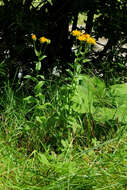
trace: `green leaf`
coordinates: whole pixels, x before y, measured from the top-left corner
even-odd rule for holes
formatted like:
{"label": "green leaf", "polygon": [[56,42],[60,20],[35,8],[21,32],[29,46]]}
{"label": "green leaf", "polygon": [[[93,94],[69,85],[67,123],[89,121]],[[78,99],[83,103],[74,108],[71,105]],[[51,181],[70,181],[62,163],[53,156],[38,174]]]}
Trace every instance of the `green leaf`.
{"label": "green leaf", "polygon": [[46,117],[44,116],[36,116],[36,121],[41,124],[44,124],[45,120],[46,122]]}
{"label": "green leaf", "polygon": [[39,116],[36,116],[36,121],[40,123],[42,123],[42,121]]}
{"label": "green leaf", "polygon": [[82,62],[85,63],[92,61],[89,59],[83,59]]}
{"label": "green leaf", "polygon": [[39,61],[41,61],[48,56],[44,55],[41,55],[43,56],[39,56]]}
{"label": "green leaf", "polygon": [[93,100],[93,96],[91,92],[84,88],[80,87],[79,89],[78,87],[78,91],[77,95],[73,96],[72,100],[73,102],[73,107],[72,107],[74,111],[78,112],[79,113],[93,113],[94,111]]}
{"label": "green leaf", "polygon": [[29,96],[23,99],[23,100],[27,102],[28,103],[35,103],[36,102],[35,98],[31,97],[33,96]]}
{"label": "green leaf", "polygon": [[81,65],[79,64],[77,65],[76,66],[76,72],[79,73],[81,72]]}
{"label": "green leaf", "polygon": [[127,103],[127,84],[115,84],[117,85],[112,85],[110,88],[110,92],[113,100],[114,102],[118,107],[122,105],[127,105],[126,101]]}
{"label": "green leaf", "polygon": [[78,63],[79,62],[81,61],[81,58],[75,58],[74,62]]}
{"label": "green leaf", "polygon": [[126,123],[127,125],[127,103],[123,105],[118,108],[115,116],[116,118],[116,120],[117,118],[119,122]]}
{"label": "green leaf", "polygon": [[36,96],[37,98],[38,96],[42,104],[45,102],[45,97],[42,93],[38,93]]}
{"label": "green leaf", "polygon": [[96,111],[93,115],[93,117],[96,121],[101,122],[105,122],[110,120],[114,120],[115,118],[115,116],[116,110],[111,108],[103,107],[102,108],[98,107],[97,109],[96,107]]}
{"label": "green leaf", "polygon": [[44,84],[46,82],[42,81],[39,81],[38,83],[34,88],[35,91],[39,91]]}
{"label": "green leaf", "polygon": [[74,68],[74,64],[70,63],[67,64],[72,68]]}
{"label": "green leaf", "polygon": [[41,62],[39,60],[37,63],[36,61],[36,66],[35,70],[38,71],[41,69]]}
{"label": "green leaf", "polygon": [[35,55],[38,57],[40,57],[41,53],[41,51],[37,51],[37,50],[38,49],[34,48]]}
{"label": "green leaf", "polygon": [[96,77],[91,77],[87,75],[81,75],[81,73],[78,77],[78,80],[80,80],[80,84],[77,88],[77,93],[75,94],[74,95],[72,99],[73,103],[73,110],[78,112],[79,113],[94,113],[96,107],[94,105],[95,102],[100,102],[100,98],[102,98],[105,94],[105,87],[106,89],[104,82],[99,79]]}
{"label": "green leaf", "polygon": [[[71,77],[74,75],[72,71],[69,69],[65,70],[70,74]],[[68,78],[67,79],[68,81]]]}
{"label": "green leaf", "polygon": [[80,84],[77,88],[77,92],[73,97],[72,99],[73,103],[73,110],[78,112],[79,113],[93,113],[94,109],[93,103],[94,97],[94,92],[93,87],[94,89],[92,82],[92,78],[91,78],[86,75],[82,75],[82,77],[80,74],[79,78],[81,81],[81,86]]}
{"label": "green leaf", "polygon": [[37,78],[40,78],[44,80],[44,76],[42,75],[37,75]]}
{"label": "green leaf", "polygon": [[112,85],[110,88],[111,93],[114,97],[115,96],[127,95],[127,85],[125,82],[124,84],[120,84]]}
{"label": "green leaf", "polygon": [[31,79],[32,81],[37,82],[37,79],[36,78],[29,75],[24,76],[25,79]]}

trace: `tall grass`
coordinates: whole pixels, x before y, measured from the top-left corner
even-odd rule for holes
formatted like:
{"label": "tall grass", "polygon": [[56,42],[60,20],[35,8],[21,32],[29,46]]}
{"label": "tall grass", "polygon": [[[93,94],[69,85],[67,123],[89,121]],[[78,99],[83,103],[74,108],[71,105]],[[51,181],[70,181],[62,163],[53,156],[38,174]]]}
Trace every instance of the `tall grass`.
{"label": "tall grass", "polygon": [[51,150],[47,147],[44,153],[35,150],[29,154],[24,149],[22,150],[17,147],[15,147],[13,142],[9,142],[1,137],[0,144],[0,179],[1,177],[0,189],[5,190],[20,189],[24,190],[29,189],[37,190],[35,189],[47,189],[45,190],[56,189],[54,190],[61,189],[63,190],[68,189],[105,189],[126,189],[127,187],[126,179],[127,175],[126,164],[127,133],[125,129],[121,130],[117,133],[115,138],[104,143],[94,140],[90,148],[77,146],[76,147],[72,146],[68,147],[64,146],[62,153],[58,154]]}
{"label": "tall grass", "polygon": [[[127,158],[126,160],[127,137],[126,124],[119,123],[117,130],[113,136],[105,141],[103,139],[104,134],[97,139],[96,136],[91,136],[90,144],[87,144],[85,132],[86,130],[82,131],[88,121],[83,126],[82,113],[80,116],[80,128],[76,130],[77,134],[73,134],[69,139],[64,136],[65,132],[59,127],[64,127],[61,122],[57,119],[56,110],[59,111],[59,104],[61,100],[60,88],[55,84],[57,87],[52,89],[52,95],[50,98],[51,109],[49,106],[49,111],[44,113],[49,120],[56,120],[54,121],[47,121],[46,124],[48,124],[45,129],[40,129],[45,125],[33,123],[35,114],[37,116],[36,110],[33,105],[26,104],[23,99],[24,94],[15,94],[8,83],[5,89],[3,96],[1,96],[1,102],[3,106],[0,118],[1,133],[0,140],[0,189],[5,190],[10,190],[15,189],[26,190],[30,189],[37,190],[63,189],[62,190],[84,189],[88,190],[94,189],[98,190],[105,189],[109,190],[118,189],[126,189],[127,187],[126,179],[127,175],[126,164]],[[99,100],[106,103],[107,99],[102,96],[102,100]],[[100,127],[106,127],[107,123],[102,120],[103,125]],[[89,125],[93,122],[93,118],[89,118]],[[113,123],[109,120],[110,128],[113,128]],[[96,132],[96,125],[94,125],[95,129],[92,129]],[[99,130],[104,130],[100,128]],[[100,97],[99,92],[98,95]]]}

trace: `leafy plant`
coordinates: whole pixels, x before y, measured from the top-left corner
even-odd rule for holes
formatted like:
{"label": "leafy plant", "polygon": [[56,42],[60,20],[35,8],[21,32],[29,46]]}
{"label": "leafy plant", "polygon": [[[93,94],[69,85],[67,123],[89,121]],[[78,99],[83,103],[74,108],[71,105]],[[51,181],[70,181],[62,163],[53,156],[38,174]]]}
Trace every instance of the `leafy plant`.
{"label": "leafy plant", "polygon": [[[39,141],[41,140],[37,141],[37,137],[41,135],[40,139],[41,138],[46,138],[46,134],[47,130],[45,130],[47,118],[47,110],[49,106],[51,106],[52,105],[48,102],[46,102],[45,93],[44,94],[45,89],[44,87],[45,83],[45,79],[44,76],[39,74],[39,72],[41,69],[41,63],[44,59],[46,57],[40,48],[40,50],[37,50],[36,46],[36,42],[37,38],[36,35],[32,35],[33,42],[34,46],[34,52],[38,59],[35,63],[35,68],[36,74],[35,76],[27,75],[24,77],[28,80],[32,80],[35,85],[33,89],[33,95],[27,96],[28,97],[24,98],[24,101],[32,107],[30,112],[28,114],[28,121],[25,126],[24,129],[24,134],[28,135],[29,139],[31,134],[35,135],[34,136],[32,139],[36,140],[33,142],[36,148],[40,146],[37,145],[42,143],[44,142]],[[50,40],[44,37],[39,38],[41,45],[45,45],[50,43]],[[35,137],[36,136],[36,139]]]}

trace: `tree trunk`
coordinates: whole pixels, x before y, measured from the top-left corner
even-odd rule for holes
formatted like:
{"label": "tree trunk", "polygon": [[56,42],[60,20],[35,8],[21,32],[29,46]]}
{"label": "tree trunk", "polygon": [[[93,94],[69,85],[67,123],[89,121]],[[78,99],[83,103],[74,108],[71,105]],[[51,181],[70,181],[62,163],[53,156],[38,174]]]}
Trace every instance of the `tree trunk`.
{"label": "tree trunk", "polygon": [[94,10],[89,10],[87,14],[87,18],[86,27],[86,33],[89,33],[89,35],[92,31],[93,24],[93,20],[95,12]]}

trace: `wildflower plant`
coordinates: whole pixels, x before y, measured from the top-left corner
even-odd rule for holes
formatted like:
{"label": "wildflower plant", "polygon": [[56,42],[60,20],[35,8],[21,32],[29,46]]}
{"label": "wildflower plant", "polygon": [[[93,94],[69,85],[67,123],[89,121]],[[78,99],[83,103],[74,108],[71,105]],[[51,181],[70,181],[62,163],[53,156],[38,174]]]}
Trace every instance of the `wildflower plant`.
{"label": "wildflower plant", "polygon": [[[32,37],[34,50],[35,54],[37,57],[37,61],[33,62],[35,63],[35,76],[28,75],[24,77],[27,79],[33,81],[35,85],[33,89],[33,95],[25,98],[24,99],[25,102],[32,105],[33,106],[32,111],[33,123],[39,127],[40,126],[42,127],[40,132],[40,134],[43,129],[44,121],[46,119],[45,116],[45,111],[47,108],[48,102],[47,104],[45,100],[45,96],[44,89],[45,79],[44,75],[40,74],[39,75],[39,71],[43,69],[42,67],[41,69],[41,63],[44,59],[46,56],[44,50],[43,51],[40,47],[40,50],[37,50],[36,46],[37,38],[35,34],[33,34]],[[44,44],[47,45],[50,43],[50,40],[45,37],[41,37],[38,41],[42,44],[42,43],[46,43]],[[30,128],[27,126],[26,124],[26,128]],[[34,131],[36,135],[36,130]],[[33,124],[32,125],[33,127]],[[43,133],[44,135],[44,132]]]}
{"label": "wildflower plant", "polygon": [[86,59],[86,54],[89,50],[91,47],[91,45],[95,45],[96,43],[95,39],[88,34],[84,34],[77,30],[73,30],[71,33],[75,38],[75,44],[77,48],[76,52],[75,53],[75,57],[74,64],[73,64],[70,66],[74,68],[74,71],[76,75],[81,73],[81,69],[82,65],[80,64],[88,62],[90,60]]}
{"label": "wildflower plant", "polygon": [[[39,61],[35,62],[36,66],[36,69],[34,70],[38,71],[41,70],[41,61],[45,58],[47,57],[43,54],[43,53],[41,49],[39,50],[37,50],[36,45],[37,38],[35,34],[33,34],[32,37],[34,49],[34,51],[38,59],[38,60]],[[44,44],[50,44],[51,41],[45,37],[43,36],[41,38],[40,36],[39,42],[42,44],[46,43]]]}
{"label": "wildflower plant", "polygon": [[[77,45],[77,49],[75,53],[75,59],[73,63],[69,63],[70,67],[67,71],[70,77],[65,78],[64,81],[61,79],[57,83],[54,90],[51,83],[52,95],[53,93],[55,98],[49,98],[47,101],[46,97],[49,92],[45,92],[45,87],[48,88],[48,81],[45,81],[44,75],[39,75],[39,71],[41,70],[41,63],[46,56],[42,50],[43,49],[37,50],[36,46],[37,40],[42,44],[47,45],[51,42],[49,39],[43,36],[37,39],[36,35],[32,35],[34,51],[38,59],[35,63],[36,65],[35,69],[36,71],[36,75],[35,77],[28,75],[25,78],[29,79],[35,82],[35,86],[33,90],[35,95],[29,96],[24,99],[28,103],[32,103],[34,111],[32,110],[34,122],[34,124],[41,127],[42,137],[45,133],[48,138],[52,132],[55,139],[55,146],[61,144],[64,148],[59,151],[67,150],[71,148],[74,140],[79,133],[78,132],[82,128],[81,124],[80,115],[73,107],[74,103],[73,99],[77,92],[81,78],[82,64],[88,62],[85,56],[93,43],[94,45],[94,39],[88,34],[82,34],[80,31],[76,30],[71,32],[74,37],[76,45]],[[55,128],[59,128],[59,132],[52,129]],[[53,111],[51,112],[50,108],[53,108]],[[52,125],[55,125],[54,128]],[[48,131],[47,129],[48,126]]]}
{"label": "wildflower plant", "polygon": [[86,58],[86,55],[89,50],[90,50],[91,46],[96,44],[96,40],[92,37],[91,38],[90,34],[85,33],[85,34],[77,30],[73,30],[71,33],[75,38],[75,45],[77,49],[77,51],[75,53],[75,57],[76,57],[75,61],[80,61],[80,63],[84,63],[88,61]]}
{"label": "wildflower plant", "polygon": [[[36,66],[35,67],[36,75],[35,77],[28,75],[24,77],[27,78],[32,79],[35,83],[36,81],[36,85],[34,89],[38,90],[39,91],[43,85],[44,83],[44,77],[43,75],[39,75],[38,73],[41,69],[41,63],[46,57],[45,52],[43,52],[44,50],[42,51],[41,47],[40,50],[37,50],[36,45],[37,38],[35,34],[32,35],[32,37],[34,50],[36,57],[37,55],[38,60],[34,62]],[[39,38],[39,40],[41,44],[45,43],[47,45],[51,42],[50,40],[43,36]],[[40,81],[38,80],[41,79]]]}
{"label": "wildflower plant", "polygon": [[94,38],[93,38],[88,34],[83,34],[79,31],[78,30],[74,30],[71,34],[73,35],[75,39],[75,43],[77,47],[77,49],[75,52],[75,58],[74,62],[69,64],[70,68],[67,71],[70,77],[67,77],[66,80],[69,81],[68,83],[62,86],[62,94],[64,105],[62,103],[62,107],[61,109],[62,111],[64,106],[64,111],[65,112],[61,111],[64,116],[64,119],[65,125],[68,130],[68,141],[66,141],[62,140],[62,144],[67,144],[68,142],[68,146],[69,148],[72,144],[78,133],[78,130],[81,130],[80,114],[75,111],[73,105],[74,105],[74,101],[73,99],[74,97],[77,93],[80,82],[82,79],[82,74],[81,76],[82,68],[82,64],[87,62],[89,61],[86,57],[86,53],[88,52],[91,47],[91,45],[93,45],[96,43]]}

